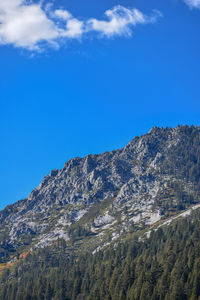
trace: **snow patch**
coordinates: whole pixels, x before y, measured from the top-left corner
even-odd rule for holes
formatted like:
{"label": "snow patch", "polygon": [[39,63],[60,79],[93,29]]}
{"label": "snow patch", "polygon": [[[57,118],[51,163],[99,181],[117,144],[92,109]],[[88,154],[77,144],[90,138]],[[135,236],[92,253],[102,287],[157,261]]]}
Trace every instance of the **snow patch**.
{"label": "snow patch", "polygon": [[149,221],[148,219],[146,222],[147,225],[151,225],[155,223],[161,219],[160,212],[158,211],[156,212],[155,212],[151,214],[150,215]]}
{"label": "snow patch", "polygon": [[148,211],[143,211],[145,212],[141,212],[137,215],[131,218],[130,221],[134,222],[135,223],[139,223],[141,221],[145,221],[146,226],[147,225],[151,225],[155,223],[161,219],[160,212],[158,211],[156,211],[152,213]]}
{"label": "snow patch", "polygon": [[72,210],[71,213],[71,217],[76,221],[80,220],[87,211],[88,210],[81,209],[79,210]]}
{"label": "snow patch", "polygon": [[114,217],[110,216],[107,211],[106,214],[98,216],[94,221],[95,226],[100,227],[104,225],[106,225],[114,221]]}
{"label": "snow patch", "polygon": [[164,222],[160,225],[158,226],[160,227],[164,225],[169,225],[172,221],[181,217],[186,217],[190,215],[193,210],[195,210],[200,207],[200,204],[198,204],[194,206],[180,214],[176,216],[171,218]]}
{"label": "snow patch", "polygon": [[50,233],[42,235],[40,241],[36,244],[34,248],[39,248],[39,247],[43,248],[50,245],[52,242],[57,240],[60,239],[68,240],[69,238],[69,236],[67,232],[66,232],[62,229],[57,228]]}

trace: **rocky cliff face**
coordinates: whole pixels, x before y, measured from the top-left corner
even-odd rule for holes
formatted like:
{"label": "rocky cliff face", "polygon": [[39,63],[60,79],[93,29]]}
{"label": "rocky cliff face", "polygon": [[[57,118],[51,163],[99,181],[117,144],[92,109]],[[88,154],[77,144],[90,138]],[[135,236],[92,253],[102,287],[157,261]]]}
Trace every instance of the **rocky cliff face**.
{"label": "rocky cliff face", "polygon": [[5,259],[10,256],[10,251],[15,253],[21,249],[43,247],[50,244],[59,238],[65,239],[70,249],[74,251],[83,251],[87,249],[94,251],[120,237],[124,232],[141,229],[169,216],[177,211],[185,209],[191,205],[199,202],[200,154],[200,127],[179,126],[175,128],[152,128],[150,132],[140,137],[136,137],[127,144],[124,148],[98,155],[88,155],[83,158],[75,158],[68,161],[61,170],[53,170],[50,175],[45,176],[39,187],[32,191],[28,198],[7,207],[0,212],[0,258]]}

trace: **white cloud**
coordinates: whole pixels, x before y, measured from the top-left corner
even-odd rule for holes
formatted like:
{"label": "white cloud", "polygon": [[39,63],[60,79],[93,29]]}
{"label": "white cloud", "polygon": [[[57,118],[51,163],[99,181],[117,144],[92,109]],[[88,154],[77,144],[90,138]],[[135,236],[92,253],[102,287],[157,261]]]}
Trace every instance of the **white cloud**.
{"label": "white cloud", "polygon": [[98,31],[104,35],[108,36],[119,35],[126,35],[130,36],[132,33],[131,27],[140,24],[152,23],[152,22],[156,21],[157,17],[162,15],[161,14],[161,13],[156,11],[152,17],[149,17],[145,15],[140,11],[134,8],[135,9],[128,9],[122,6],[118,5],[119,6],[115,6],[112,10],[108,10],[104,13],[108,19],[108,21],[104,21],[95,19],[91,19],[87,21],[88,26],[88,30]]}
{"label": "white cloud", "polygon": [[43,41],[49,41],[49,42],[58,38],[59,33],[53,21],[49,19],[39,5],[23,5],[21,0],[0,0],[0,44],[12,44],[18,47],[23,47],[29,49],[35,49],[39,47],[38,44]]}
{"label": "white cloud", "polygon": [[74,18],[70,19],[69,19],[66,25],[66,30],[61,31],[61,35],[62,37],[75,38],[81,37],[84,31],[83,26],[83,22],[80,21]]}
{"label": "white cloud", "polygon": [[71,15],[68,11],[59,9],[60,10],[56,10],[55,13],[54,11],[55,17],[65,20],[67,20],[71,18]]}
{"label": "white cloud", "polygon": [[116,6],[112,9],[105,12],[106,18],[109,20],[103,20],[91,19],[83,21],[77,19],[72,16],[70,12],[61,9],[53,10],[51,4],[47,4],[44,9],[41,3],[36,4],[22,0],[0,0],[0,44],[8,44],[32,50],[40,50],[44,42],[59,47],[59,39],[77,39],[90,32],[99,32],[103,35],[108,37],[116,35],[131,35],[132,31],[130,28],[139,24],[143,24],[155,22],[159,15],[162,15],[158,12],[154,12],[152,16],[149,17],[145,15],[140,11],[136,9],[128,9],[122,6]]}
{"label": "white cloud", "polygon": [[185,3],[191,8],[195,8],[200,9],[200,0],[184,0]]}
{"label": "white cloud", "polygon": [[59,9],[60,10],[56,10],[52,15],[53,17],[66,22],[65,23],[64,29],[61,25],[57,29],[59,33],[59,37],[68,38],[80,38],[84,32],[84,23],[73,17],[68,11]]}

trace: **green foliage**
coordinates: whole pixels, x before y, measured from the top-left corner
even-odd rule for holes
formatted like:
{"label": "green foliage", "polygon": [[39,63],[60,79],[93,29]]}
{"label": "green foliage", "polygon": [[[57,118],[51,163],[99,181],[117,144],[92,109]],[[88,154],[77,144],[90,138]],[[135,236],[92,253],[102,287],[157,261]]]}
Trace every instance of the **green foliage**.
{"label": "green foliage", "polygon": [[83,299],[88,300],[145,300],[149,299],[158,300],[169,300],[173,299],[182,300],[187,299],[191,300],[200,298],[200,211],[194,211],[192,216],[177,221],[152,233],[150,239],[140,242],[137,237],[129,238],[122,242],[116,247],[110,246],[107,250],[99,252],[95,254],[85,254],[78,257],[70,257],[66,255],[66,243],[60,239],[53,247],[38,250],[29,255],[12,270],[5,270],[1,277],[0,286],[0,299],[5,300],[12,300],[16,299],[25,300],[39,299],[50,300],[48,299],[71,300]]}

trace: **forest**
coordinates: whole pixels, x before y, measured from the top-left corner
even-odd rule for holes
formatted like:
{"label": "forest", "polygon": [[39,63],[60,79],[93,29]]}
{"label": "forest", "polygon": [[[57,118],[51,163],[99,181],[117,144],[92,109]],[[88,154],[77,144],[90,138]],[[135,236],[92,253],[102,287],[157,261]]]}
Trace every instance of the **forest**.
{"label": "forest", "polygon": [[5,269],[1,276],[0,285],[0,299],[5,300],[35,300],[39,299],[44,300],[99,300],[103,299],[110,300],[170,300],[174,299],[179,300],[200,300],[200,211],[193,211],[191,216],[174,221],[169,226],[163,226],[151,232],[150,238],[146,239],[145,235],[137,234],[129,235],[118,244],[112,244],[108,247],[94,254],[88,253],[79,257],[75,256],[67,256],[65,252],[66,244],[64,240],[57,241],[52,247],[48,247],[29,254],[23,259],[10,268]]}

